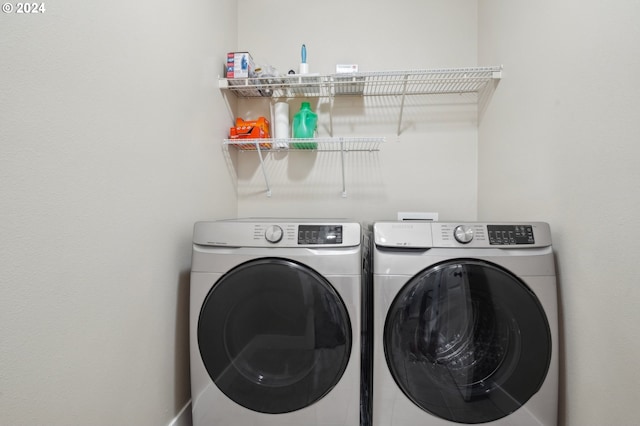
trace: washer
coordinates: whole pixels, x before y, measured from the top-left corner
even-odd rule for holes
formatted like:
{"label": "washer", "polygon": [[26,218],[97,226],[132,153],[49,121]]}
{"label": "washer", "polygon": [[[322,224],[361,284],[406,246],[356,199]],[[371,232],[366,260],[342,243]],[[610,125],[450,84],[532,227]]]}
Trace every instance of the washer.
{"label": "washer", "polygon": [[361,226],[357,222],[325,220],[252,219],[195,223],[193,243],[190,304],[190,331],[192,410],[194,426],[294,426],[358,426],[360,421],[362,242]]}
{"label": "washer", "polygon": [[373,273],[374,324],[373,329],[373,426],[436,426],[483,423],[494,425],[556,425],[558,393],[558,334],[556,277],[549,224],[538,222],[497,223],[378,222],[374,224]]}

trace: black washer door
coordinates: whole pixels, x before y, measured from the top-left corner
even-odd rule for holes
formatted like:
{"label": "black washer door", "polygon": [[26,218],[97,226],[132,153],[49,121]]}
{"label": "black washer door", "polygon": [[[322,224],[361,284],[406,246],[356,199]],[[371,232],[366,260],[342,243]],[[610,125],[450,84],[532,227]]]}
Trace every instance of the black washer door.
{"label": "black washer door", "polygon": [[254,411],[273,414],[290,412],[309,406],[323,397],[336,385],[344,373],[350,356],[352,343],[351,326],[345,305],[335,290],[325,278],[312,269],[293,261],[277,258],[261,258],[244,263],[225,274],[213,287],[203,303],[198,324],[198,343],[203,362],[211,378],[222,392],[235,402]]}
{"label": "black washer door", "polygon": [[387,363],[395,380],[406,396],[418,406],[431,414],[450,421],[469,424],[493,421],[506,416],[515,411],[537,392],[546,377],[551,358],[551,333],[546,316],[537,298],[523,282],[511,273],[492,263],[470,259],[456,259],[428,268],[411,279],[401,290],[392,303],[386,319],[384,333],[384,346]]}

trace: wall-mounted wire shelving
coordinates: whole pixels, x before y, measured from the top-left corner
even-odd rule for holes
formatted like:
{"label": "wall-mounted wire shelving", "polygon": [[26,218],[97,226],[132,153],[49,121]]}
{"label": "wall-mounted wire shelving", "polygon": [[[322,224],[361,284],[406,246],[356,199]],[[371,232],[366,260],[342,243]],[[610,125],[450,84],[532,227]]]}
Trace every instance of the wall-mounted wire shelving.
{"label": "wall-mounted wire shelving", "polygon": [[289,75],[277,77],[264,77],[231,79],[219,78],[219,87],[232,92],[240,97],[304,97],[359,96],[397,96],[433,94],[478,93],[491,81],[501,78],[502,66],[489,67],[393,71],[345,73],[326,75]]}
{"label": "wall-mounted wire shelving", "polygon": [[[401,133],[403,115],[406,97],[416,95],[476,94],[476,100],[480,99],[480,95],[493,87],[490,83],[500,80],[502,76],[502,66],[455,68],[345,73],[325,75],[315,74],[297,74],[282,76],[240,78],[235,79],[219,78],[219,88],[226,94],[231,93],[240,98],[270,98],[273,102],[294,98],[330,98],[329,121],[329,134],[333,136],[333,102],[335,98],[343,96],[389,96],[400,97],[397,136]],[[267,195],[271,197],[271,190],[264,162],[264,154],[273,151],[285,151],[295,150],[297,144],[303,144],[315,151],[340,151],[342,160],[342,176],[343,188],[342,195],[346,197],[344,161],[344,153],[351,151],[377,151],[385,138],[340,138],[332,137],[306,140],[295,139],[225,140],[224,145],[228,147],[232,146],[241,151],[256,151],[259,156],[267,188]]]}
{"label": "wall-mounted wire shelving", "polygon": [[345,178],[345,153],[352,152],[370,152],[379,151],[379,147],[385,140],[385,138],[350,138],[336,137],[334,138],[320,138],[302,139],[298,138],[280,139],[225,139],[223,143],[227,147],[231,146],[241,151],[253,151],[257,153],[259,158],[265,182],[267,197],[272,195],[270,182],[264,162],[266,153],[275,152],[303,151],[310,152],[340,152],[342,177],[342,196],[347,197]]}

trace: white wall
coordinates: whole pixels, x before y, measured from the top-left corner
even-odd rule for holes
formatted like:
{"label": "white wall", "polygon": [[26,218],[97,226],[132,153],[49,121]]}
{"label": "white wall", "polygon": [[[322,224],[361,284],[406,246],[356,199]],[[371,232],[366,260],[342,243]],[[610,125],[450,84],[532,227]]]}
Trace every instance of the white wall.
{"label": "white wall", "polygon": [[228,115],[215,81],[224,60],[226,47],[235,45],[235,1],[156,2],[145,0],[136,2],[45,2],[46,12],[41,15],[1,14],[0,23],[0,336],[0,425],[166,425],[189,400],[188,351],[188,281],[192,225],[195,220],[236,215],[235,192],[220,145]]}
{"label": "white wall", "polygon": [[[273,2],[242,0],[196,1],[172,5],[148,1],[99,4],[76,1],[49,3],[43,16],[0,15],[0,265],[0,423],[15,425],[123,424],[164,425],[188,402],[187,320],[191,224],[200,219],[258,215],[349,216],[364,220],[394,217],[397,209],[439,211],[442,219],[541,219],[551,222],[559,265],[563,327],[563,425],[634,424],[640,413],[634,397],[640,374],[635,361],[640,352],[638,298],[632,266],[639,253],[632,237],[640,216],[638,153],[639,111],[632,78],[640,73],[636,2],[528,2],[450,0],[299,3],[292,0]],[[271,160],[273,198],[266,198],[256,158],[226,158],[219,145],[231,120],[212,77],[220,73],[225,52],[231,47],[250,50],[256,59],[286,70],[296,67],[302,42],[308,44],[311,72],[331,73],[336,62],[359,63],[361,71],[505,64],[505,74],[476,132],[475,112],[463,107],[442,108],[417,98],[407,111],[402,135],[395,135],[397,109],[391,100],[335,105],[358,115],[352,128],[349,114],[335,116],[338,135],[388,136],[380,152],[350,155],[347,164],[347,198],[342,199],[335,155]],[[238,173],[238,199],[236,205],[234,174]],[[317,106],[324,120],[327,105]]]}
{"label": "white wall", "polygon": [[[238,214],[244,216],[349,217],[363,220],[395,218],[397,211],[420,211],[439,212],[441,218],[475,219],[477,212],[477,116],[475,106],[456,104],[433,105],[434,98],[416,97],[407,100],[400,138],[397,134],[400,98],[335,99],[332,136],[382,136],[388,139],[379,152],[350,152],[346,159],[346,198],[341,197],[342,185],[339,153],[290,153],[286,155],[271,154],[266,163],[273,194],[269,199],[265,194],[265,184],[257,156],[251,152],[238,155]],[[283,73],[299,67],[301,44],[306,43],[310,72],[333,74],[336,63],[357,63],[362,71],[373,71],[477,66],[477,3],[469,0],[387,1],[348,1],[329,0],[322,2],[239,0],[238,47],[251,52],[257,63],[272,65]],[[268,114],[269,102],[239,101],[238,114],[249,120]],[[313,101],[313,109],[319,112],[319,136],[331,136],[329,129],[329,100]],[[301,100],[290,100],[290,116],[295,115]]]}
{"label": "white wall", "polygon": [[640,406],[637,402],[637,385],[640,381],[640,312],[637,303],[640,298],[636,267],[640,251],[635,234],[640,226],[640,119],[636,80],[640,72],[640,3],[635,1],[603,2],[598,1],[538,2],[483,0],[479,2],[479,61],[504,63],[505,72],[479,129],[479,220],[547,220],[551,225],[559,270],[562,326],[562,393],[561,424],[581,426],[638,424]]}

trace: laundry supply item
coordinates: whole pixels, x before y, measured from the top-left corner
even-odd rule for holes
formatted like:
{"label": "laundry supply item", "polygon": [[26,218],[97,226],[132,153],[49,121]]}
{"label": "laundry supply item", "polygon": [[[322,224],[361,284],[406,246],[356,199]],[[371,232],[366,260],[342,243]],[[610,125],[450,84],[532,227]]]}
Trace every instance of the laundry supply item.
{"label": "laundry supply item", "polygon": [[274,134],[275,139],[274,146],[276,148],[287,148],[289,147],[287,142],[279,140],[277,139],[286,139],[290,138],[291,130],[289,116],[289,106],[287,102],[275,102],[273,110]]}
{"label": "laundry supply item", "polygon": [[[293,120],[292,131],[294,139],[309,139],[314,137],[317,126],[317,114],[311,110],[310,102],[302,102],[300,109],[295,115]],[[308,142],[300,142],[292,143],[292,147],[300,149],[317,149],[317,143],[310,141]]]}
{"label": "laundry supply item", "polygon": [[[265,139],[270,138],[270,125],[269,120],[264,117],[260,117],[256,120],[246,121],[238,117],[236,120],[236,126],[230,128],[230,139]],[[243,144],[237,144],[238,147],[242,149],[257,149],[255,143],[249,143]],[[260,142],[259,144],[260,148],[266,149],[270,149],[272,145],[270,142]]]}
{"label": "laundry supply item", "polygon": [[301,48],[301,62],[299,68],[299,74],[305,74],[309,73],[309,65],[307,62],[307,53],[306,46],[304,43]]}
{"label": "laundry supply item", "polygon": [[252,57],[249,52],[230,52],[227,54],[226,73],[226,78],[248,78],[253,72],[255,65]]}

